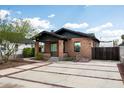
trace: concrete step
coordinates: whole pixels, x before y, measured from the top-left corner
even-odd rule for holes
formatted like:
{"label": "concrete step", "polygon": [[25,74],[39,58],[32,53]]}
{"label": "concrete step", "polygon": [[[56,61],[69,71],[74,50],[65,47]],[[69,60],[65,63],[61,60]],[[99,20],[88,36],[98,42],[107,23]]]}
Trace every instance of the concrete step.
{"label": "concrete step", "polygon": [[59,60],[59,58],[57,57],[50,57],[48,61],[51,62],[58,62]]}

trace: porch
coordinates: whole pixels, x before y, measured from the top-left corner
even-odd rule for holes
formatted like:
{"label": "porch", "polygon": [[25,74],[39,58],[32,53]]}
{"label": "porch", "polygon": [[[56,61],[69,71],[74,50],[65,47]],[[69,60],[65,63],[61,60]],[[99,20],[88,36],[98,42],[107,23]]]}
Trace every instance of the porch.
{"label": "porch", "polygon": [[[48,58],[51,57],[57,57],[61,58],[65,55],[67,55],[67,53],[65,53],[65,47],[67,47],[65,44],[66,41],[67,43],[67,39],[66,38],[55,34],[51,32],[42,32],[42,34],[41,34],[35,38],[36,42],[35,43],[35,55],[39,53],[40,52],[42,52],[44,56]],[[42,45],[38,44],[40,43],[44,44]],[[42,50],[44,51],[41,51]]]}

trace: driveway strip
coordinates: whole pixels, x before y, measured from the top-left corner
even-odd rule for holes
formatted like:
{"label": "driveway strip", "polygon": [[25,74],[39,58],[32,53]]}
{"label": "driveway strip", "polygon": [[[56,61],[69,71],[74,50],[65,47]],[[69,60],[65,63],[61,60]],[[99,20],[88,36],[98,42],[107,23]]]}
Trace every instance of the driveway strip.
{"label": "driveway strip", "polygon": [[62,67],[58,66],[60,67],[56,66],[47,66],[50,67],[63,68],[69,68],[67,69],[71,68],[69,69],[75,69],[86,70],[99,71],[107,72],[111,72],[120,73],[117,71],[106,70],[94,69],[89,68],[91,69],[86,68],[82,68],[70,67],[64,67],[60,66]]}
{"label": "driveway strip", "polygon": [[[108,65],[94,65],[94,64],[88,64],[88,63],[80,63],[80,62],[77,62],[77,63],[71,63],[71,65],[87,65],[87,66],[100,66],[100,67],[116,67],[116,66],[108,66]],[[63,64],[63,63],[59,63],[59,64]],[[68,63],[66,63],[68,65]],[[77,63],[78,63],[78,64]]]}
{"label": "driveway strip", "polygon": [[0,78],[5,77],[11,78],[14,79],[22,80],[36,83],[44,84],[53,86],[58,87],[67,88],[71,88],[73,87],[65,86],[57,84],[50,83],[42,82],[31,80],[19,78],[10,76],[8,75],[11,75],[23,72],[31,70],[37,68],[44,66],[46,66],[52,64],[51,61],[50,63],[42,65],[37,66],[32,68],[26,69],[18,68],[16,68],[21,70],[19,71],[8,74],[4,75],[0,75]]}
{"label": "driveway strip", "polygon": [[23,70],[12,73],[4,75],[2,76],[6,76],[16,74],[22,72],[23,72],[37,68],[45,66],[52,64],[51,62],[40,66],[38,66],[31,68],[27,69],[23,69]]}
{"label": "driveway strip", "polygon": [[42,72],[51,73],[58,74],[69,75],[76,76],[85,77],[92,78],[103,79],[114,80],[119,81],[123,81],[121,79],[117,79],[109,78],[100,77],[92,76],[84,75],[74,74],[64,73],[58,72],[46,71],[33,70],[32,71]]}
{"label": "driveway strip", "polygon": [[[42,65],[36,66],[32,68],[28,69],[14,68],[18,70],[18,71],[13,72],[8,74],[0,74],[0,78],[5,77],[9,75],[11,75],[23,72],[33,69],[38,68],[44,66],[46,66],[52,64],[50,61],[49,63]],[[2,72],[7,71],[7,69],[3,69]],[[11,69],[13,68],[8,68]],[[26,65],[25,64],[25,66],[26,66]],[[19,65],[19,67],[20,67],[20,66]],[[19,70],[19,69],[20,69],[21,70]]]}
{"label": "driveway strip", "polygon": [[[23,86],[27,81],[28,85],[26,86],[30,86],[30,84],[37,84],[33,86],[41,86],[41,85],[45,87],[59,87],[66,88],[83,87],[122,87],[122,79],[118,77],[119,72],[116,68],[116,65],[114,70],[114,66],[111,67],[111,66],[103,66],[103,67],[96,64],[94,64],[95,67],[92,67],[93,66],[91,63],[91,66],[87,66],[90,68],[86,68],[85,66],[90,64],[87,64],[84,66],[77,63],[79,65],[72,66],[73,62],[72,64],[70,63],[69,65],[71,66],[67,66],[68,63],[65,63],[65,65],[63,65],[60,63],[48,63],[42,64],[37,63],[37,64],[34,63],[33,65],[21,66],[13,68],[14,69],[16,69],[16,71],[9,71],[9,73],[6,73],[9,69],[7,70],[5,70],[5,74],[0,74],[0,79],[2,84],[7,84],[7,82],[1,80],[5,80],[5,78],[8,78],[8,84],[14,84],[21,85]],[[24,81],[24,83],[19,84],[18,81]],[[11,82],[13,81],[10,82],[11,78],[14,82],[15,79],[15,83]],[[95,68],[97,65],[98,67],[97,69]],[[92,75],[88,73],[93,73]],[[104,74],[105,72],[105,77],[103,76]],[[0,72],[4,72],[4,69],[3,71]],[[104,69],[103,69],[104,67],[106,68]],[[109,67],[111,68],[109,70]],[[2,76],[3,78],[3,79],[1,78]],[[88,72],[85,71],[87,70]],[[101,68],[99,68],[100,66]],[[64,69],[65,68],[67,69]]]}
{"label": "driveway strip", "polygon": [[6,76],[6,77],[14,79],[22,80],[31,82],[43,84],[54,86],[64,88],[72,88],[74,87],[65,86],[57,84],[49,83],[38,81],[33,80],[25,79],[20,78],[11,76]]}

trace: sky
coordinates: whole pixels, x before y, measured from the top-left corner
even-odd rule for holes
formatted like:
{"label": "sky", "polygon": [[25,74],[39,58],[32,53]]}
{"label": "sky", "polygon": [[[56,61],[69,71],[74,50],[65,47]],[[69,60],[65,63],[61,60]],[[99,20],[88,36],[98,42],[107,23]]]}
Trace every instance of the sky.
{"label": "sky", "polygon": [[35,28],[36,28],[38,32],[40,32],[44,30],[49,30],[47,31],[53,30],[57,30],[63,27],[77,31],[83,32],[86,33],[94,33],[96,37],[102,41],[108,41],[115,40],[119,40],[119,43],[121,43],[121,35],[124,34],[124,14],[123,9],[124,11],[124,6],[118,6],[120,5],[112,6],[103,5],[105,6],[96,5],[98,6],[88,5],[50,5],[38,5],[26,6],[22,6],[6,5],[8,6],[1,5],[0,8],[0,18],[3,19],[8,15],[11,20],[15,20],[19,18],[26,20],[30,20],[30,24]]}

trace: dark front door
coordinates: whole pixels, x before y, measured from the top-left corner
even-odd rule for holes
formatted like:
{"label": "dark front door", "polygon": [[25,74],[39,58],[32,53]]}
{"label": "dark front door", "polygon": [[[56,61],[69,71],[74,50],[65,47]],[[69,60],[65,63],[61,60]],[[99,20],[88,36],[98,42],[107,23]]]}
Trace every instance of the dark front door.
{"label": "dark front door", "polygon": [[57,43],[52,43],[50,47],[51,55],[52,56],[57,56]]}

